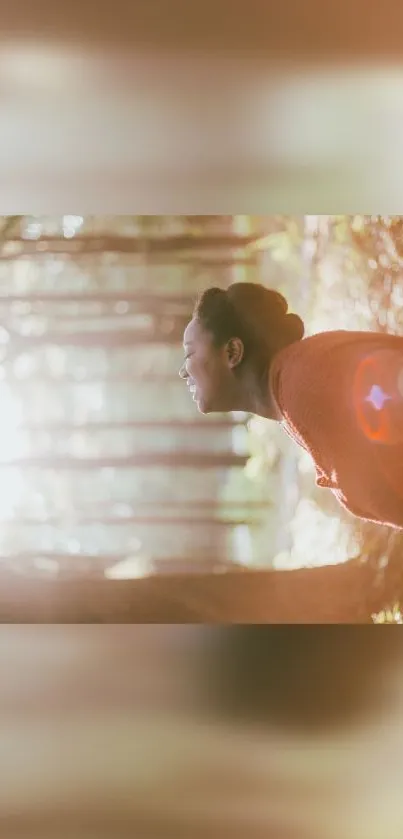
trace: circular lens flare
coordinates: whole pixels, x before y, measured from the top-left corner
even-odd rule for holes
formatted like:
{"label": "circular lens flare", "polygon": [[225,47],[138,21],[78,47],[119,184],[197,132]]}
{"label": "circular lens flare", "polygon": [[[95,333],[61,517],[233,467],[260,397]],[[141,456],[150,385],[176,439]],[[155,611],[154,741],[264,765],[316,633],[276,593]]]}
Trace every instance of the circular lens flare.
{"label": "circular lens flare", "polygon": [[368,440],[386,445],[395,445],[403,442],[403,353],[390,350],[381,350],[366,357],[358,366],[354,380],[353,393],[355,413],[359,428]]}
{"label": "circular lens flare", "polygon": [[359,364],[354,378],[353,395],[355,415],[360,433],[372,444],[367,451],[368,462],[375,467],[374,476],[375,481],[374,490],[384,501],[392,522],[403,521],[403,351],[391,350],[380,350],[368,356]]}

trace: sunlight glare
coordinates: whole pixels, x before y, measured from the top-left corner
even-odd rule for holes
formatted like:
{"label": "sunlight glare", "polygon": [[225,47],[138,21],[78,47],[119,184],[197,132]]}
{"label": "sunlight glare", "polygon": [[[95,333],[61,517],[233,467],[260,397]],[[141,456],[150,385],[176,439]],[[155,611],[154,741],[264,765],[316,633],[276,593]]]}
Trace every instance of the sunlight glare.
{"label": "sunlight glare", "polygon": [[25,441],[20,426],[22,417],[21,406],[14,396],[8,384],[0,381],[0,508],[0,520],[5,520],[13,515],[16,507],[23,497],[25,483],[23,477],[21,469],[9,469],[3,467],[28,454]]}

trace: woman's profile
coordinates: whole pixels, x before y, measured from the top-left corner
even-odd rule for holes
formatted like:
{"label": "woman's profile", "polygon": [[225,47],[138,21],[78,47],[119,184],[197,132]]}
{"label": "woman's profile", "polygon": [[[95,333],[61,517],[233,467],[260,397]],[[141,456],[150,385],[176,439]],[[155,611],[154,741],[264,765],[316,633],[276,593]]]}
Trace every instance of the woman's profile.
{"label": "woman's profile", "polygon": [[201,413],[245,411],[279,422],[294,441],[310,453],[316,466],[316,479],[319,486],[330,489],[345,508],[357,517],[403,529],[403,337],[369,332],[330,331],[304,338],[304,324],[299,316],[288,312],[288,303],[282,295],[259,284],[234,282],[227,290],[209,288],[197,301],[193,316],[184,333],[185,361],[180,371]]}

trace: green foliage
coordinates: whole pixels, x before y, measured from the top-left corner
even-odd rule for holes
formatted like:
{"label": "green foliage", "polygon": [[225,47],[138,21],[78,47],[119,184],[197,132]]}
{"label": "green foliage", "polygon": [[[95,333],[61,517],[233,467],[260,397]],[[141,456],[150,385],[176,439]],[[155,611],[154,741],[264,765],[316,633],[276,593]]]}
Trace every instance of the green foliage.
{"label": "green foliage", "polygon": [[372,615],[372,619],[373,623],[380,624],[403,624],[403,617],[400,605],[397,603],[393,606]]}

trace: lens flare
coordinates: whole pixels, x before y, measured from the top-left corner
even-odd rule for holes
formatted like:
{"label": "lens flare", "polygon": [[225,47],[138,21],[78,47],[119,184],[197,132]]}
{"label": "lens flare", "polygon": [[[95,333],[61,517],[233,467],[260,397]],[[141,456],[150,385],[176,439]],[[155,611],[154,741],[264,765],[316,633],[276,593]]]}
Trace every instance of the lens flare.
{"label": "lens flare", "polygon": [[370,444],[367,455],[369,461],[379,478],[378,493],[388,492],[390,509],[395,508],[394,515],[401,516],[403,495],[403,351],[395,350],[380,350],[366,357],[359,365],[355,376],[353,392],[355,415],[359,430]]}
{"label": "lens flare", "polygon": [[355,414],[360,429],[369,441],[392,446],[403,442],[403,353],[395,350],[380,350],[366,357],[359,365],[355,376],[353,389]]}

